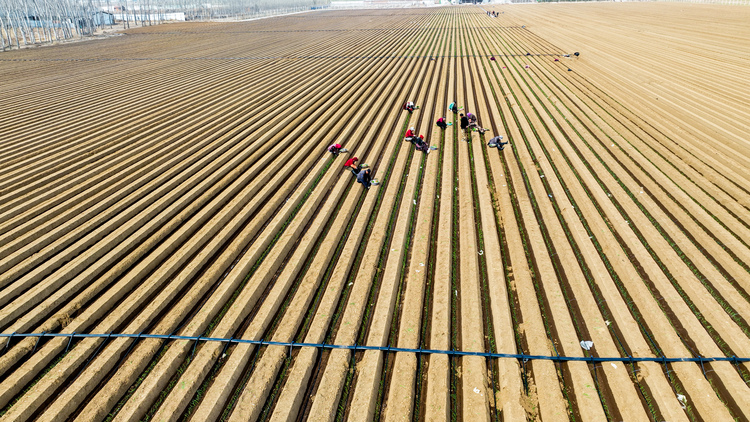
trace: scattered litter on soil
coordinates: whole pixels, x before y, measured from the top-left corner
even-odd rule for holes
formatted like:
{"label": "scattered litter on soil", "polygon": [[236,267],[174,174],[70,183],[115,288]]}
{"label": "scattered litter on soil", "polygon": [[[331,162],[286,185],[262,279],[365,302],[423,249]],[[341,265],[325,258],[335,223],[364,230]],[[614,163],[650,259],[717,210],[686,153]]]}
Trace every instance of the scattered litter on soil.
{"label": "scattered litter on soil", "polygon": [[683,395],[678,393],[677,398],[681,405],[683,409],[686,409],[687,403],[687,401],[686,396]]}

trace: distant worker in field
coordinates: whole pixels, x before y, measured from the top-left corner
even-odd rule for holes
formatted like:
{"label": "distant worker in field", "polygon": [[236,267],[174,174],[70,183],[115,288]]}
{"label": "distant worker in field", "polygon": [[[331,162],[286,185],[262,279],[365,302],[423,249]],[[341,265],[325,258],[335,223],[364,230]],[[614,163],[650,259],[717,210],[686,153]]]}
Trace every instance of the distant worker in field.
{"label": "distant worker in field", "polygon": [[406,131],[404,139],[406,141],[413,142],[413,139],[416,135],[415,128],[413,127],[411,127]]}
{"label": "distant worker in field", "polygon": [[424,136],[423,135],[419,135],[419,137],[416,137],[414,143],[415,144],[415,148],[417,151],[421,151],[427,153],[429,153],[429,149],[427,144],[424,140]]}
{"label": "distant worker in field", "polygon": [[358,158],[359,157],[353,157],[351,158],[345,162],[344,167],[349,170],[353,172],[356,176],[358,174],[363,167],[363,166],[357,164]]}
{"label": "distant worker in field", "polygon": [[436,125],[442,129],[445,130],[447,127],[452,125],[452,123],[446,122],[445,117],[441,117],[436,121]]}
{"label": "distant worker in field", "polygon": [[459,108],[455,102],[451,102],[448,107],[449,111],[453,112],[454,114],[458,113],[458,111],[463,109],[463,107],[461,107]]}
{"label": "distant worker in field", "polygon": [[409,101],[402,106],[402,109],[407,111],[411,114],[415,109],[418,109],[418,105],[417,107],[413,102]]}
{"label": "distant worker in field", "polygon": [[342,148],[341,144],[336,143],[329,146],[327,149],[330,152],[335,156],[342,152],[346,152],[349,150]]}
{"label": "distant worker in field", "polygon": [[472,130],[476,130],[482,134],[487,130],[478,125],[477,121],[477,117],[476,115],[471,113],[467,113],[467,117],[469,122],[467,127]]}
{"label": "distant worker in field", "polygon": [[437,147],[431,146],[429,146],[427,142],[424,140],[424,136],[423,135],[419,135],[419,137],[416,137],[414,142],[416,151],[420,151],[423,152],[427,154],[433,150],[437,150]]}
{"label": "distant worker in field", "polygon": [[460,115],[460,126],[462,130],[467,131],[467,129],[469,125],[469,121],[468,117],[464,116],[464,115],[462,112]]}
{"label": "distant worker in field", "polygon": [[509,143],[508,141],[504,142],[502,142],[503,138],[504,137],[499,135],[490,139],[488,146],[491,148],[497,147],[498,150],[503,150],[505,145]]}
{"label": "distant worker in field", "polygon": [[377,185],[380,183],[371,177],[371,169],[363,169],[358,173],[357,177],[357,181],[363,185],[367,189],[369,189],[371,185]]}

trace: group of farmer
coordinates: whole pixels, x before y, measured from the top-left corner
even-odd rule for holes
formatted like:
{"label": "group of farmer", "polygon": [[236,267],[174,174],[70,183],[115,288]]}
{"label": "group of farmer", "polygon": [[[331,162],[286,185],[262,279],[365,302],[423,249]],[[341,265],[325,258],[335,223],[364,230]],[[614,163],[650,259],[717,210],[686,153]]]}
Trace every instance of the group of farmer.
{"label": "group of farmer", "polygon": [[[478,126],[477,117],[475,114],[467,112],[466,115],[458,112],[464,109],[462,107],[458,107],[456,103],[453,102],[448,105],[449,110],[455,114],[460,114],[460,126],[464,133],[465,137],[463,140],[467,142],[471,140],[470,133],[472,131],[476,131],[483,135],[488,129]],[[500,150],[504,150],[504,145],[508,144],[508,142],[502,142],[503,137],[499,135],[490,139],[488,146],[492,148],[496,147]],[[445,130],[445,118],[439,118],[436,124]]]}
{"label": "group of farmer", "polygon": [[[356,177],[358,182],[362,184],[367,189],[369,189],[371,185],[377,185],[380,183],[371,176],[371,171],[368,164],[358,163],[358,157],[353,157],[345,162],[344,166],[347,171],[351,171]],[[348,150],[342,147],[340,144],[336,143],[329,146],[327,150],[335,156],[343,152],[348,152]]]}
{"label": "group of farmer", "polygon": [[434,146],[429,146],[424,139],[424,135],[418,135],[414,127],[410,127],[405,134],[404,140],[413,144],[414,144],[416,150],[429,154],[432,150],[436,150],[438,148]]}
{"label": "group of farmer", "polygon": [[[352,157],[344,163],[345,170],[352,172],[356,176],[357,182],[361,183],[367,190],[372,185],[377,185],[380,183],[372,177],[368,164],[358,163],[358,157]],[[487,129],[480,127],[475,114],[466,112],[466,115],[460,112],[460,126],[466,137],[462,140],[467,141],[471,141],[470,132],[476,131],[483,135]],[[434,146],[430,146],[425,140],[423,135],[418,135],[414,127],[410,127],[405,134],[404,140],[413,144],[416,150],[428,154],[432,151],[438,148]],[[488,147],[501,149],[502,151],[508,142],[502,142],[503,137],[498,135],[489,140]],[[327,150],[335,156],[342,152],[349,151],[337,143],[329,146]],[[401,108],[411,114],[420,107],[408,100]],[[436,122],[437,126],[444,130],[453,123],[446,122],[445,117],[440,117]],[[448,106],[448,111],[458,114],[463,108],[458,106],[455,102],[451,102]]]}

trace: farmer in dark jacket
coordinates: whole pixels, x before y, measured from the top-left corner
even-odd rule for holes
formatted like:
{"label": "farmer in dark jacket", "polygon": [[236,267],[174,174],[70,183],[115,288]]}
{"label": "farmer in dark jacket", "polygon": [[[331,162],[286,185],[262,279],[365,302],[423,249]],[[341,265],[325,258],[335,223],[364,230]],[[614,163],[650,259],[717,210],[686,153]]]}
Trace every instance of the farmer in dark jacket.
{"label": "farmer in dark jacket", "polygon": [[469,124],[469,120],[462,112],[460,115],[460,125],[461,129],[465,131],[468,128]]}
{"label": "farmer in dark jacket", "polygon": [[371,177],[371,171],[368,167],[368,169],[364,169],[359,172],[357,176],[357,181],[363,185],[367,189],[369,189],[371,185],[377,185],[380,183]]}
{"label": "farmer in dark jacket", "polygon": [[469,118],[463,115],[465,114],[461,113],[461,129],[463,129],[464,133],[468,135],[469,134],[468,129],[469,131]]}

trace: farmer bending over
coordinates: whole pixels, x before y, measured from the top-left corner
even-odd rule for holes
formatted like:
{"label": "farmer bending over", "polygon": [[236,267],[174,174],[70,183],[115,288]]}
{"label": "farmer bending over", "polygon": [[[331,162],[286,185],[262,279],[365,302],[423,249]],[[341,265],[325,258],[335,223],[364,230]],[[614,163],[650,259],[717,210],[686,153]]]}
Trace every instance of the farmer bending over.
{"label": "farmer bending over", "polygon": [[345,162],[344,166],[346,169],[351,171],[356,175],[359,173],[362,168],[363,167],[357,164],[358,158],[359,157],[353,157],[351,158]]}
{"label": "farmer bending over", "polygon": [[423,135],[419,135],[418,139],[415,136],[415,140],[414,142],[416,150],[429,154],[432,150],[436,150],[438,148],[433,146],[429,146],[425,140]]}
{"label": "farmer bending over", "polygon": [[414,142],[416,135],[415,129],[413,126],[406,131],[404,140],[410,142]]}
{"label": "farmer bending over", "polygon": [[445,117],[441,117],[436,121],[436,125],[442,129],[445,130],[447,127],[448,126],[452,125],[452,123],[447,123],[445,119]]}
{"label": "farmer bending over", "polygon": [[468,117],[464,116],[464,115],[462,112],[460,115],[460,126],[462,130],[467,131],[467,129],[469,126],[469,121]]}
{"label": "farmer bending over", "polygon": [[358,172],[364,168],[366,168],[370,166],[366,164],[357,164],[357,161],[359,161],[359,158],[355,157],[353,157],[349,159],[344,163],[344,168],[351,171],[355,176],[360,173]]}
{"label": "farmer bending over", "polygon": [[345,152],[348,150],[342,148],[341,144],[336,143],[331,145],[326,149],[335,156],[336,156],[341,152]]}
{"label": "farmer bending over", "polygon": [[483,134],[483,133],[487,130],[478,126],[477,119],[476,115],[471,113],[467,113],[468,120],[469,122],[467,127],[473,130],[476,130]]}
{"label": "farmer bending over", "polygon": [[500,150],[503,150],[505,145],[509,143],[508,141],[504,142],[502,142],[503,136],[498,135],[490,139],[488,146],[491,148],[497,147],[499,151]]}
{"label": "farmer bending over", "polygon": [[372,185],[377,185],[380,183],[371,177],[371,169],[365,169],[360,171],[357,177],[357,181],[363,185],[367,190]]}

